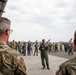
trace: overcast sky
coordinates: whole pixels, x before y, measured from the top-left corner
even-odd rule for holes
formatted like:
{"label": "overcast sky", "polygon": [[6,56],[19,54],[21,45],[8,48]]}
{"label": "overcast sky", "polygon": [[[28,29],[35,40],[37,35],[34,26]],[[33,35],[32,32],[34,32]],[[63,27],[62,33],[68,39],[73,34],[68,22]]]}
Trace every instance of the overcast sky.
{"label": "overcast sky", "polygon": [[69,41],[70,38],[73,38],[74,32],[76,29],[76,0],[8,0],[5,10],[5,13],[2,15],[10,19],[12,23],[11,24],[11,28],[13,31],[13,32],[10,36],[10,40],[16,39],[14,40],[19,41],[24,41],[22,40],[27,41],[29,40],[34,41],[36,40],[41,41],[43,38],[47,40],[50,39],[52,40],[50,41]]}

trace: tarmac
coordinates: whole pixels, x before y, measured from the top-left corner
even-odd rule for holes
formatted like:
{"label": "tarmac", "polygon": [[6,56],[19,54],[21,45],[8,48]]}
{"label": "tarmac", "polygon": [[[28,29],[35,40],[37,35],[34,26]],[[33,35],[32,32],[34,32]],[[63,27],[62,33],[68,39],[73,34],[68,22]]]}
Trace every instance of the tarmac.
{"label": "tarmac", "polygon": [[59,67],[59,65],[69,59],[71,59],[75,57],[75,53],[74,55],[69,55],[63,51],[61,52],[62,51],[58,52],[55,53],[54,51],[54,53],[52,52],[49,53],[49,60],[50,70],[46,69],[48,68],[42,69],[41,59],[40,56],[40,52],[38,56],[32,56],[34,55],[28,56],[23,56],[23,58],[24,58],[27,69],[27,74],[30,75],[55,75],[55,74]]}

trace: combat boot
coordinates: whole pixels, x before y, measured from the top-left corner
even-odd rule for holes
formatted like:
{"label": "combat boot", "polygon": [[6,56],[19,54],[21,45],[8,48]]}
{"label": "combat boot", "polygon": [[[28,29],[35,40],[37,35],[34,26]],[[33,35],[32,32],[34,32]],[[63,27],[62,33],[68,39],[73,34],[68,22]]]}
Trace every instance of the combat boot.
{"label": "combat boot", "polygon": [[47,69],[50,70],[48,63],[47,65]]}

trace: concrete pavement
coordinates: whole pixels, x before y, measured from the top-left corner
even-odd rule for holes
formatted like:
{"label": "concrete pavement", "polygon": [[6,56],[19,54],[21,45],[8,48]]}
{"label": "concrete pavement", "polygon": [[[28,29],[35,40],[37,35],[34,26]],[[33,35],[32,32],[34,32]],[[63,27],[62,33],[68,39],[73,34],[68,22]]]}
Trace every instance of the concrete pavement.
{"label": "concrete pavement", "polygon": [[27,74],[30,75],[55,75],[55,73],[57,70],[60,64],[65,61],[69,59],[67,58],[59,57],[54,55],[53,57],[53,55],[49,55],[49,60],[50,70],[46,69],[43,70],[42,67],[41,63],[40,54],[39,56],[35,56],[31,55],[33,56],[24,56],[25,63],[27,68]]}

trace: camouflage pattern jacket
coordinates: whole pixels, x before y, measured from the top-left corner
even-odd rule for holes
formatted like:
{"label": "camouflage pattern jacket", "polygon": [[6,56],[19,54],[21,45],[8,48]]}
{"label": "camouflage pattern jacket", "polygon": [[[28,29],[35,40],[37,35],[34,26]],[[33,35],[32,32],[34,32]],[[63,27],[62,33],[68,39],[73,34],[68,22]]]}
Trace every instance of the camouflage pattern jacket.
{"label": "camouflage pattern jacket", "polygon": [[76,75],[76,58],[72,58],[74,59],[71,59],[65,62],[60,65],[58,70],[55,75]]}
{"label": "camouflage pattern jacket", "polygon": [[24,61],[24,60],[20,54],[15,50],[9,47],[6,43],[2,42],[0,42],[0,75],[27,75],[26,72],[26,67]]}

